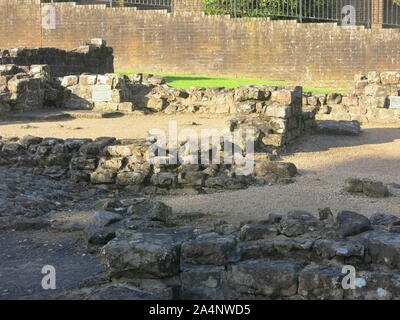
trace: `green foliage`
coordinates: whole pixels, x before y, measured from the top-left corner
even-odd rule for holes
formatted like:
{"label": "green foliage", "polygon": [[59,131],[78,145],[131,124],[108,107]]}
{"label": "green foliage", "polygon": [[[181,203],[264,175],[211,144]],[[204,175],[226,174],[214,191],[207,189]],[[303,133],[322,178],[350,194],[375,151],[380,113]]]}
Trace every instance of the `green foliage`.
{"label": "green foliage", "polygon": [[77,3],[81,1],[82,0],[42,0],[43,3],[59,2],[77,2]]}
{"label": "green foliage", "polygon": [[331,19],[334,7],[335,9],[337,4],[337,0],[205,0],[205,14],[223,14],[240,17],[269,17],[273,19],[283,17],[291,18],[308,17],[314,17],[322,19]]}

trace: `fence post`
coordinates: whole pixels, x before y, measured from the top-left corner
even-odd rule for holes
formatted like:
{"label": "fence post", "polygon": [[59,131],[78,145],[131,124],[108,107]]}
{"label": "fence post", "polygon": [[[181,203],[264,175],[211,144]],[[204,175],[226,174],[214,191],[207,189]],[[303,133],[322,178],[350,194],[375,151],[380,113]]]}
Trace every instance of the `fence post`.
{"label": "fence post", "polygon": [[371,27],[374,28],[382,28],[383,24],[384,12],[384,7],[383,9],[384,3],[383,5],[383,0],[372,0],[372,12],[371,16],[372,20]]}
{"label": "fence post", "polygon": [[234,0],[234,18],[237,18],[237,12],[236,9],[237,11],[236,4],[236,0]]}
{"label": "fence post", "polygon": [[299,0],[300,4],[299,5],[299,21],[301,24],[302,20],[302,0]]}

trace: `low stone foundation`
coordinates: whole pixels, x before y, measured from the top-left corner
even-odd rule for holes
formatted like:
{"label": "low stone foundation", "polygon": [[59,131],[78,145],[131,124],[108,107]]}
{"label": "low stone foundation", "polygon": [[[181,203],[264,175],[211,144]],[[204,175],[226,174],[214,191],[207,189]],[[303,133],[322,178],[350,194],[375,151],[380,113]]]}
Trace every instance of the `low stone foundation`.
{"label": "low stone foundation", "polygon": [[106,46],[104,41],[100,39],[93,39],[91,43],[71,51],[67,51],[54,48],[38,48],[34,49],[22,48],[18,48],[7,50],[0,50],[0,118],[4,117],[11,113],[33,111],[48,108],[62,108],[65,99],[63,89],[62,80],[55,78],[62,76],[74,74],[81,74],[85,72],[91,72],[102,73],[113,72],[113,61],[112,48]]}
{"label": "low stone foundation", "polygon": [[389,96],[399,96],[400,90],[400,72],[370,72],[366,75],[355,75],[355,88],[354,92],[341,95],[336,93],[322,94],[304,93],[303,98],[303,109],[315,113],[317,120],[347,120],[358,121],[362,123],[395,123],[400,121],[400,108],[390,108]]}
{"label": "low stone foundation", "polygon": [[[262,221],[244,221],[238,226],[221,221],[215,223],[213,228],[199,228],[181,225],[188,218],[184,215],[174,215],[170,208],[159,202],[137,198],[123,200],[109,199],[98,204],[99,211],[94,214],[92,225],[85,230],[86,239],[89,245],[103,245],[100,256],[107,273],[100,284],[85,291],[109,290],[109,286],[130,286],[144,291],[154,299],[363,299],[398,299],[400,295],[399,259],[400,237],[398,230],[400,219],[392,215],[376,214],[369,219],[355,212],[341,211],[335,218],[329,208],[320,209],[320,219],[305,211],[293,211],[285,215],[273,214]],[[349,272],[353,272],[353,279],[349,281]],[[188,219],[197,219],[192,215]]]}
{"label": "low stone foundation", "polygon": [[[185,90],[174,88],[164,84],[164,79],[158,76],[139,74],[134,74],[126,76],[116,74],[86,75],[70,76],[60,79],[61,84],[64,88],[62,106],[66,109],[89,109],[95,111],[103,111],[129,113],[134,112],[162,112],[168,114],[172,114],[185,112],[207,114],[232,114],[257,116],[260,120],[249,121],[245,121],[246,127],[251,126],[264,129],[265,144],[277,147],[281,147],[302,135],[304,131],[312,128],[314,124],[312,115],[308,113],[303,114],[301,104],[302,87],[252,86],[244,86],[230,89],[218,87],[212,88],[192,88]],[[93,92],[101,86],[108,87],[109,101],[96,101]],[[235,127],[243,127],[244,121],[237,120]]]}
{"label": "low stone foundation", "polygon": [[[243,171],[247,164],[234,162],[229,164],[224,162],[223,148],[216,153],[220,160],[220,164],[215,164],[210,157],[209,164],[193,164],[191,159],[195,156],[191,150],[188,142],[182,143],[177,151],[180,156],[176,164],[171,164],[168,156],[159,156],[154,148],[154,141],[127,139],[118,140],[111,137],[93,139],[71,139],[43,138],[31,136],[26,136],[20,140],[16,139],[6,139],[0,140],[0,165],[5,165],[17,167],[31,167],[33,171],[57,179],[70,178],[77,182],[87,182],[115,186],[133,191],[148,194],[179,194],[213,192],[220,190],[244,188],[251,184],[281,183],[285,184],[293,182],[293,178],[297,173],[296,167],[290,163],[271,161],[273,156],[264,152],[254,152],[254,167],[252,163],[249,173]],[[214,152],[210,148],[210,155]]]}
{"label": "low stone foundation", "polygon": [[81,74],[86,72],[99,74],[110,73],[114,72],[114,64],[113,49],[106,46],[106,42],[101,39],[93,39],[88,43],[69,51],[56,48],[16,48],[0,50],[0,65],[9,65],[13,64],[19,66],[43,65],[47,65],[49,73],[53,76],[57,77],[74,74]]}

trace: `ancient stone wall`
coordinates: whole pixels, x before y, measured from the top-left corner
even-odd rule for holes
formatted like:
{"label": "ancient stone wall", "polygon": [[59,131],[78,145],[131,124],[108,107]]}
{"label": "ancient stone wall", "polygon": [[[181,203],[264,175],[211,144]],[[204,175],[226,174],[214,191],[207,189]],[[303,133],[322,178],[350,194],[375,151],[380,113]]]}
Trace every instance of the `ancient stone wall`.
{"label": "ancient stone wall", "polygon": [[[122,203],[120,212],[126,210],[125,214],[108,214],[108,220],[104,211],[95,212],[93,225],[97,221],[118,221],[103,229],[103,234],[110,234],[110,229],[114,228],[115,238],[111,241],[103,238],[106,244],[101,249],[101,258],[110,280],[122,284],[131,285],[165,299],[290,299],[309,300],[375,299],[384,300],[397,299],[400,295],[399,262],[397,258],[399,250],[398,242],[400,238],[395,226],[400,220],[393,215],[377,214],[369,219],[355,212],[340,211],[335,218],[328,208],[320,211],[320,219],[305,211],[293,211],[285,215],[273,214],[262,221],[243,221],[238,227],[225,222],[215,223],[214,228],[209,229],[189,227],[166,227],[173,222],[171,209],[158,203],[148,203],[149,211],[143,211],[146,201],[138,199],[142,205],[132,204],[128,210]],[[97,229],[93,227],[86,230],[88,240],[94,242],[102,229],[97,223]],[[349,281],[349,271],[357,278]]]}
{"label": "ancient stone wall", "polygon": [[0,65],[0,118],[5,116],[13,112],[25,112],[44,108],[45,102],[51,94],[51,82],[47,65],[18,66],[13,64],[8,64],[6,65]]}
{"label": "ancient stone wall", "polygon": [[14,64],[20,66],[27,66],[43,64],[48,66],[48,72],[53,76],[62,76],[74,74],[80,74],[85,72],[102,74],[109,73],[114,71],[113,60],[113,49],[106,46],[106,43],[100,39],[93,39],[90,43],[80,46],[69,51],[56,48],[17,48],[0,50],[0,65]]}
{"label": "ancient stone wall", "polygon": [[[263,138],[265,144],[281,147],[299,137],[307,129],[311,129],[313,125],[313,119],[312,114],[302,112],[301,99],[302,87],[256,86],[243,86],[235,88],[225,88],[221,87],[201,88],[193,87],[187,90],[177,89],[164,84],[164,79],[158,76],[135,74],[125,76],[116,74],[94,75],[85,74],[80,76],[68,76],[60,79],[62,85],[65,89],[63,93],[63,107],[67,109],[90,109],[95,111],[130,112],[136,111],[161,112],[172,114],[181,112],[250,115],[258,116],[258,121],[263,123],[265,134]],[[100,86],[108,86],[109,101],[94,101],[93,92]],[[251,126],[249,121],[238,121],[234,122],[236,127]],[[255,118],[252,125],[260,129]]]}
{"label": "ancient stone wall", "polygon": [[390,97],[395,97],[399,96],[400,90],[400,72],[378,72],[374,71],[366,74],[359,74],[355,76],[355,88],[353,92],[341,95],[336,93],[322,94],[304,93],[303,98],[303,110],[315,113],[317,120],[347,120],[358,121],[364,123],[395,123],[400,121],[400,109],[398,104],[390,104]]}
{"label": "ancient stone wall", "polygon": [[234,19],[224,16],[205,16],[194,13],[182,13],[170,14],[158,11],[137,11],[132,8],[109,8],[99,5],[76,6],[72,3],[55,3],[57,19],[56,29],[41,29],[40,5],[39,0],[26,0],[22,3],[15,0],[1,0],[0,5],[0,42],[2,47],[26,46],[31,47],[56,47],[66,49],[76,48],[89,38],[104,38],[115,51],[115,66],[118,71],[153,72],[259,78],[278,81],[289,81],[315,87],[328,86],[340,89],[351,89],[354,74],[367,72],[371,70],[384,71],[395,70],[398,66],[400,36],[397,29],[365,29],[361,27],[342,27],[329,23],[300,24],[293,21],[269,21],[263,18],[244,18]]}
{"label": "ancient stone wall", "polygon": [[105,73],[109,72],[113,72],[113,61],[112,48],[106,47],[105,42],[100,39],[93,39],[91,43],[77,48],[71,51],[67,51],[54,48],[39,48],[33,49],[19,48],[0,50],[0,117],[3,117],[11,113],[33,111],[46,108],[63,107],[64,100],[62,82],[58,81],[55,77],[76,74],[81,74],[87,72]]}
{"label": "ancient stone wall", "polygon": [[[274,156],[266,154],[265,150],[269,150],[270,146],[260,144],[261,141],[256,140],[258,150],[254,151],[254,162],[249,163],[237,158],[229,158],[230,162],[225,161],[225,154],[231,147],[225,147],[218,144],[210,146],[208,163],[201,160],[203,150],[194,150],[190,146],[190,141],[179,143],[175,148],[169,147],[165,154],[161,154],[162,145],[156,143],[154,137],[144,140],[106,138],[90,139],[69,139],[43,138],[27,136],[19,141],[4,139],[0,141],[0,165],[11,165],[19,167],[32,167],[38,173],[52,177],[69,178],[79,182],[90,182],[94,184],[113,185],[118,187],[148,194],[176,194],[213,192],[223,189],[237,189],[244,188],[251,184],[281,183],[285,184],[294,182],[293,177],[298,173],[294,164],[272,161]],[[177,156],[177,162],[171,161],[174,151]],[[249,153],[244,148],[239,150],[244,156]],[[254,139],[260,139],[256,134]],[[262,145],[266,149],[261,150]],[[215,158],[220,160],[216,163]]]}

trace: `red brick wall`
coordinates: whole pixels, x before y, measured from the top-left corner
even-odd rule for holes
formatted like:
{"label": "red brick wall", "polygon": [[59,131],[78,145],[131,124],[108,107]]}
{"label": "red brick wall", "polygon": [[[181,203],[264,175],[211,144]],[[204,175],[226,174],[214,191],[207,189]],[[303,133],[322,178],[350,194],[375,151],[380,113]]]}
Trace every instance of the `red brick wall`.
{"label": "red brick wall", "polygon": [[56,4],[57,12],[57,28],[53,30],[40,30],[40,5],[38,0],[17,1],[13,0],[0,0],[0,47],[31,46],[47,46],[71,49],[94,37],[102,37],[114,48],[116,70],[224,76],[233,76],[271,80],[286,80],[301,84],[317,86],[331,86],[335,88],[352,89],[354,74],[371,70],[388,71],[400,69],[400,31],[395,29],[365,29],[361,27],[347,28],[331,24],[301,24],[291,21],[268,21],[262,18],[251,18],[233,19],[223,16],[207,16],[185,13],[173,15],[161,12],[137,11],[131,8],[105,8],[101,6],[78,6],[68,3]]}

